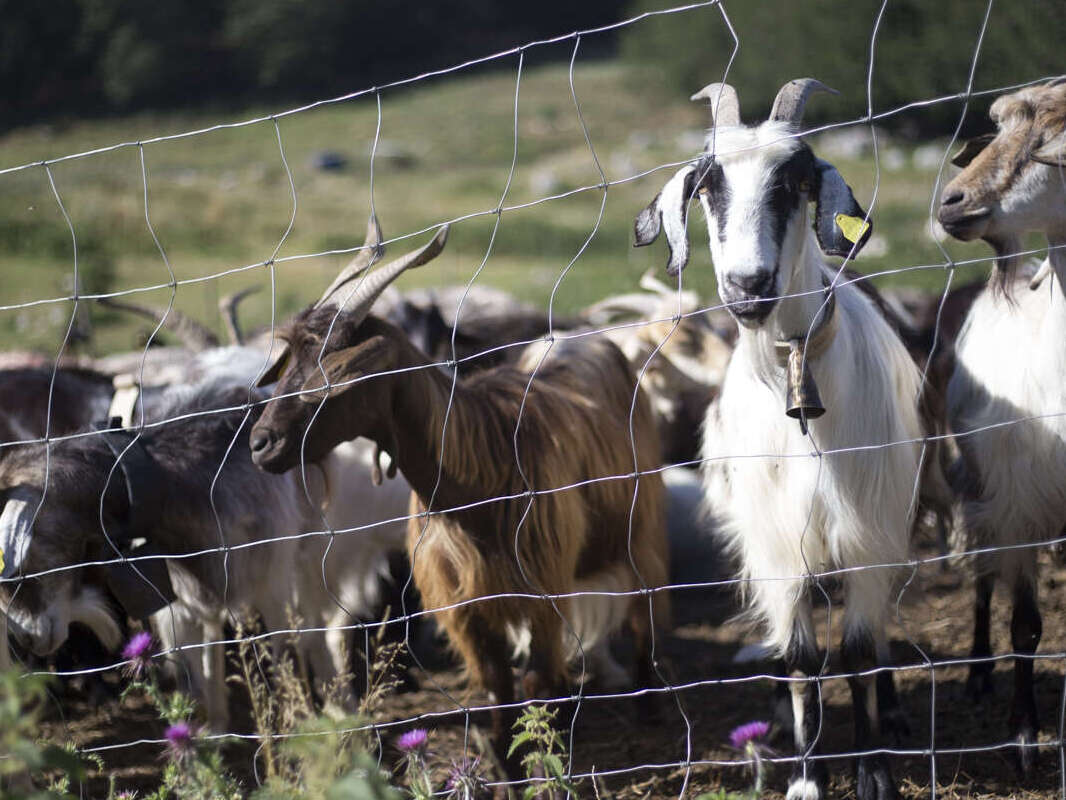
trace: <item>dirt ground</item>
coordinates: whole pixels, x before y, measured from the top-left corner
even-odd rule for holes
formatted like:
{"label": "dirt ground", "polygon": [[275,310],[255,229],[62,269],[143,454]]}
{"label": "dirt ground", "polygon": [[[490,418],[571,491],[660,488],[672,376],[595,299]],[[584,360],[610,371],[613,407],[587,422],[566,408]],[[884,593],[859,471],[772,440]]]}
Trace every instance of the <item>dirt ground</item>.
{"label": "dirt ground", "polygon": [[[767,665],[736,665],[731,661],[738,648],[753,641],[743,626],[728,620],[736,610],[731,595],[723,591],[687,590],[674,594],[676,628],[659,641],[660,662],[673,684],[684,687],[658,696],[659,718],[652,724],[639,722],[634,699],[586,699],[560,705],[559,718],[573,721],[571,741],[574,773],[606,773],[597,794],[623,798],[668,798],[725,788],[742,790],[752,785],[746,767],[726,763],[740,758],[728,745],[728,734],[737,724],[769,717],[772,688],[767,679],[726,682],[766,671]],[[970,640],[972,583],[964,570],[924,564],[903,596],[900,621],[892,631],[894,659],[905,669],[897,673],[897,684],[912,732],[890,748],[918,754],[891,754],[891,765],[905,798],[928,797],[934,764],[939,798],[990,797],[1048,798],[1061,796],[1064,779],[1058,745],[1044,747],[1036,772],[1021,782],[1016,773],[1010,748],[958,754],[951,749],[994,746],[1005,741],[1011,689],[1010,661],[997,662],[995,696],[975,706],[965,694],[966,666],[926,667],[926,657],[937,661],[967,656]],[[439,669],[416,673],[420,689],[390,696],[374,721],[384,723],[440,712],[454,712],[384,729],[385,763],[397,757],[391,743],[403,731],[416,726],[431,730],[431,750],[441,765],[464,756],[464,740],[470,753],[477,754],[483,720],[474,715],[470,729],[455,702],[478,706],[488,700],[466,691],[455,668],[442,663]],[[162,728],[144,701],[89,700],[68,689],[57,700],[44,734],[89,748],[160,737]],[[1045,553],[1042,557],[1040,594],[1045,623],[1040,655],[1036,668],[1043,743],[1057,740],[1066,682],[1066,595],[1059,587],[1066,579],[1066,570]],[[156,783],[161,768],[160,745],[145,744],[103,751],[106,770],[93,777],[84,796],[106,797],[108,775],[114,777],[118,788],[147,790]],[[824,681],[823,752],[844,754],[852,745],[847,683],[839,679]],[[238,742],[226,745],[227,762],[248,786],[254,786],[254,744]],[[1009,651],[1009,600],[998,590],[993,606],[993,644],[995,652]],[[831,760],[832,796],[844,799],[855,795],[850,762],[843,758]],[[767,796],[780,797],[790,767],[781,764],[772,770]],[[583,796],[595,796],[589,780],[580,784]],[[778,741],[782,755],[790,755],[787,742]],[[691,769],[680,767],[690,752]],[[238,718],[242,698],[233,697]]]}

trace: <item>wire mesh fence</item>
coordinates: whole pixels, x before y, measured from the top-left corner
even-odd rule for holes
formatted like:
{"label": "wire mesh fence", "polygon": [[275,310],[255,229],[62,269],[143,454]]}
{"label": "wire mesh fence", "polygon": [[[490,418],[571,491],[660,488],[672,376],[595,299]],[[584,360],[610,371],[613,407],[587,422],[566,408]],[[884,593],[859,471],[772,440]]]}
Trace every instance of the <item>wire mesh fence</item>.
{"label": "wire mesh fence", "polygon": [[[756,393],[742,395],[749,364],[759,372],[758,315],[721,285],[717,303],[692,292],[691,273],[712,271],[705,258],[666,280],[610,281],[608,293],[630,299],[573,314],[570,299],[593,246],[633,219],[640,207],[611,207],[612,192],[635,183],[651,198],[668,175],[690,175],[672,228],[666,186],[657,197],[672,262],[689,230],[688,201],[697,200],[707,213],[712,253],[740,237],[718,205],[789,184],[772,159],[841,129],[868,132],[874,175],[846,259],[820,270],[816,285],[775,284],[756,299],[768,307],[809,309],[792,337],[798,382],[816,359],[821,326],[916,356],[916,363],[844,361],[815,369],[824,390],[844,399],[904,374],[878,411],[917,422],[922,401],[949,389],[939,355],[953,352],[959,333],[944,334],[960,269],[978,276],[1033,255],[1057,263],[1059,247],[988,235],[996,254],[955,259],[934,231],[947,167],[971,101],[1047,84],[1051,75],[1008,86],[973,86],[992,3],[988,3],[964,91],[875,112],[872,83],[881,12],[871,21],[865,116],[810,128],[771,126],[747,145],[726,134],[725,92],[707,95],[718,124],[692,151],[641,168],[606,158],[583,111],[581,42],[659,15],[716,14],[741,46],[722,4],[711,0],[660,10],[272,114],[116,144],[0,169],[0,181],[41,175],[70,236],[71,292],[0,305],[2,313],[70,307],[62,342],[39,387],[12,370],[0,460],[6,502],[0,533],[4,619],[20,669],[62,677],[116,676],[138,659],[112,654],[94,666],[47,664],[72,622],[82,622],[115,645],[130,622],[105,593],[133,592],[154,615],[152,663],[177,665],[173,678],[208,708],[198,740],[230,743],[227,758],[252,787],[261,777],[263,748],[285,740],[362,733],[373,735],[379,764],[395,763],[394,738],[414,726],[432,728],[439,763],[485,758],[488,786],[526,788],[551,776],[518,773],[505,756],[512,723],[525,708],[545,702],[559,711],[565,785],[584,795],[662,796],[745,790],[751,769],[776,769],[768,786],[811,797],[825,763],[859,760],[858,780],[832,777],[831,792],[881,798],[895,791],[864,774],[888,766],[906,795],[997,794],[1028,786],[1042,797],[1065,792],[1066,637],[1056,624],[1062,531],[1053,476],[1018,476],[1004,516],[1021,530],[966,537],[982,501],[979,457],[1015,459],[1029,447],[1034,471],[1060,463],[1062,410],[1033,401],[952,429],[946,408],[932,408],[935,425],[892,427],[847,410],[854,426],[838,438],[806,406],[784,435],[784,397],[770,417]],[[367,181],[342,190],[385,227],[401,196],[419,202],[417,173],[381,199],[390,101],[401,93],[487,65],[506,71],[510,145],[497,151],[500,186],[490,205],[457,212],[439,197],[420,225],[386,239],[371,227],[366,243],[289,253],[306,196],[286,146],[286,127],[319,110],[369,103]],[[183,180],[172,164],[153,175],[153,155],[166,145],[230,132],[249,137],[265,128],[272,141],[284,218],[263,259],[182,277],[154,215],[153,190]],[[882,203],[883,120],[950,101],[960,104],[959,128],[939,149],[925,213],[934,260],[859,273],[849,270]],[[136,215],[161,276],[109,291],[83,291],[78,230],[58,169],[129,153],[139,180]],[[470,346],[464,324],[501,300],[479,297],[509,219],[576,199],[591,201],[568,220],[578,246],[549,271],[540,329],[528,329],[529,304],[492,309],[502,327]],[[564,80],[589,178],[515,192],[525,130],[521,102],[531,53],[572,43]],[[409,300],[380,280],[383,249],[444,248],[444,236],[484,224],[484,250],[463,239],[461,285],[436,306],[437,337],[406,327],[426,354],[390,340]],[[214,342],[174,358],[153,344],[189,315],[177,306],[192,287],[251,275],[270,291],[266,325],[237,347]],[[360,700],[325,684],[354,671],[375,703],[366,714],[313,730],[265,728],[255,706],[255,679],[288,650],[299,654],[317,692],[352,712]],[[167,297],[142,349],[116,371],[67,357],[86,304],[154,293]],[[172,741],[138,709],[82,737],[90,709],[54,700],[77,751],[118,759],[129,770]],[[871,280],[925,272],[938,278],[924,345],[892,331],[870,340],[870,316],[917,324],[895,299],[870,301]],[[995,557],[1012,591],[1011,643],[993,647],[987,627],[1005,622],[1008,609],[989,604],[990,579],[978,579],[975,640],[969,643],[974,565],[986,576]],[[769,598],[791,633],[779,642],[732,619],[736,594]],[[956,532],[922,502],[927,470],[949,466],[938,447],[951,448]],[[1046,312],[984,292],[973,306],[993,321],[1033,313],[1052,327],[1062,299],[1045,288]],[[773,745],[728,744],[730,727],[772,714]],[[1013,662],[1020,687],[1014,700],[968,700],[991,689],[993,668]],[[383,652],[410,671],[415,686],[371,686]],[[225,691],[226,655],[243,670],[252,708]],[[319,265],[327,295],[292,321],[282,310],[314,300],[307,265]],[[904,551],[867,541],[881,507]],[[748,182],[715,189],[714,170],[747,168]],[[118,407],[111,377],[121,370],[139,390]],[[604,640],[625,618],[632,634],[613,654]],[[678,412],[684,392],[701,397],[694,420]],[[65,381],[94,369],[102,380],[67,391]],[[388,584],[389,556],[403,552],[411,559]],[[306,268],[285,286],[299,303],[279,290],[279,270]],[[713,435],[745,415],[752,432]],[[757,533],[737,508],[772,520]],[[512,647],[522,673],[518,696],[508,662]],[[617,659],[633,665],[638,679],[619,679]],[[786,551],[803,569],[774,571]],[[567,676],[554,675],[561,647],[571,665]],[[850,481],[868,492],[865,505],[848,496]],[[776,248],[791,241],[784,210]],[[955,421],[966,407],[957,390],[950,398]],[[343,280],[332,286],[338,259],[349,259]],[[790,487],[773,475],[810,475]],[[671,440],[667,413],[683,421]],[[1046,611],[1041,640],[1037,587]],[[414,135],[432,139],[432,119]]]}

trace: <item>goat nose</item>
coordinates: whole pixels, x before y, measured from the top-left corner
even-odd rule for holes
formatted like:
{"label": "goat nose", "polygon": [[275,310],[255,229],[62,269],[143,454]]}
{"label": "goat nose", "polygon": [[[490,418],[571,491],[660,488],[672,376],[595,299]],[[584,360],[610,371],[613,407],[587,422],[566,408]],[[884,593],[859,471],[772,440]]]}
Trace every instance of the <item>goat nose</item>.
{"label": "goat nose", "polygon": [[940,202],[941,206],[950,206],[961,202],[965,196],[963,190],[953,188],[948,186],[942,194]]}
{"label": "goat nose", "polygon": [[251,451],[254,453],[262,452],[268,449],[272,442],[273,438],[269,430],[261,429],[253,429],[250,436],[249,442]]}
{"label": "goat nose", "polygon": [[731,274],[726,279],[733,289],[748,295],[761,295],[769,288],[769,284],[772,277],[770,273],[760,271],[758,272]]}

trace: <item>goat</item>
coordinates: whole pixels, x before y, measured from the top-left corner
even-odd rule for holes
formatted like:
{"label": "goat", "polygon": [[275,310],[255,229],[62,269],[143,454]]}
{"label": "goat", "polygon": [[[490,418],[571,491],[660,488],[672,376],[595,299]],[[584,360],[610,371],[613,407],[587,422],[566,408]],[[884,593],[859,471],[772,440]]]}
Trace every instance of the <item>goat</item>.
{"label": "goat", "polygon": [[[877,751],[879,735],[872,713],[876,700],[882,728],[899,709],[889,673],[877,673],[876,697],[870,667],[887,663],[886,631],[896,570],[887,566],[906,561],[915,508],[912,496],[921,471],[920,372],[872,300],[852,285],[834,286],[835,273],[822,254],[854,257],[870,235],[869,221],[836,168],[817,158],[798,134],[807,95],[828,88],[811,78],[788,82],[779,92],[768,120],[755,126],[742,125],[736,90],[726,84],[710,84],[692,98],[710,101],[713,124],[699,160],[680,169],[635,221],[636,245],[649,245],[664,227],[670,249],[669,272],[676,275],[687,263],[686,210],[697,194],[707,222],[711,255],[721,296],[739,325],[739,338],[717,404],[707,412],[703,443],[706,502],[719,517],[740,563],[744,589],[774,651],[793,677],[817,678],[822,668],[813,622],[810,595],[811,573],[842,568],[846,602],[842,654],[852,695],[856,751]],[[806,758],[818,749],[818,692],[810,679],[789,682],[797,763],[787,787],[789,800],[825,797],[826,762]],[[884,755],[858,756],[856,793],[861,800],[883,800],[897,794]],[[791,458],[808,452],[812,442],[822,458]],[[810,202],[816,203],[814,231],[807,216]]]}
{"label": "goat", "polygon": [[[20,581],[19,576],[116,556],[100,529],[103,520],[112,540],[145,537],[165,556],[171,581],[186,614],[205,629],[202,641],[221,640],[224,615],[248,605],[261,612],[269,629],[283,628],[290,597],[259,577],[264,556],[289,564],[297,559],[297,542],[285,538],[263,550],[236,550],[182,559],[176,556],[225,545],[231,547],[265,537],[299,530],[307,514],[301,511],[302,495],[295,481],[267,480],[236,450],[227,459],[227,451],[242,422],[248,388],[218,378],[197,386],[176,388],[159,407],[160,414],[171,418],[235,405],[238,411],[202,414],[145,430],[129,451],[138,455],[128,474],[120,468],[107,482],[116,458],[107,433],[52,443],[46,467],[43,444],[14,447],[0,466],[0,484],[6,492],[0,536],[6,537],[4,551],[14,556],[4,577],[15,579],[0,586],[0,600],[15,634],[40,655],[54,650],[66,638],[71,602],[88,582],[81,570],[67,569]],[[215,646],[204,649],[203,685],[193,686],[204,699],[212,727],[226,724],[222,648]],[[224,466],[212,497],[212,480],[223,461]],[[221,530],[217,527],[212,505],[218,510]],[[189,642],[184,638],[164,645]]]}
{"label": "goat", "polygon": [[425,607],[434,610],[475,685],[491,692],[493,739],[498,754],[514,775],[519,763],[507,757],[514,692],[507,646],[529,636],[529,666],[522,683],[528,697],[546,697],[565,686],[567,654],[576,644],[603,655],[605,638],[626,619],[634,633],[639,685],[646,686],[652,677],[650,642],[653,622],[666,623],[669,599],[661,591],[645,596],[590,595],[560,598],[552,602],[513,595],[621,592],[665,585],[668,571],[661,480],[657,474],[643,475],[636,484],[631,473],[660,466],[659,450],[650,410],[625,359],[615,346],[603,339],[557,342],[546,354],[543,345],[530,347],[517,364],[477,372],[457,382],[437,369],[395,326],[368,313],[377,295],[405,269],[425,263],[442,251],[447,232],[445,225],[428,245],[366,276],[353,290],[351,285],[370,263],[342,272],[319,301],[296,317],[282,333],[288,347],[263,380],[278,380],[274,398],[255,425],[250,442],[255,463],[278,473],[320,456],[341,441],[365,436],[390,455],[413,489],[407,543],[413,574]]}
{"label": "goat", "polygon": [[[328,454],[318,470],[309,471],[312,505],[308,505],[299,475],[272,478],[253,468],[244,445],[225,455],[243,417],[242,410],[196,416],[144,430],[137,446],[146,454],[140,463],[154,464],[124,507],[118,470],[102,502],[109,528],[138,512],[140,520],[127,538],[143,535],[162,555],[173,556],[218,547],[222,535],[227,547],[321,528],[323,516],[335,528],[357,527],[404,516],[408,492],[402,482],[369,498],[372,453],[368,445],[353,442]],[[165,648],[219,641],[228,615],[250,608],[260,612],[269,631],[286,628],[290,608],[309,625],[328,629],[301,635],[297,648],[310,665],[321,689],[347,671],[344,627],[365,614],[372,603],[390,551],[401,546],[404,525],[392,521],[351,536],[340,536],[328,552],[326,538],[286,539],[253,548],[166,562],[178,601],[157,612],[153,627]],[[4,574],[17,588],[0,585],[0,603],[18,636],[40,655],[54,650],[65,638],[70,620],[91,623],[102,640],[114,647],[116,634],[101,621],[98,586],[104,579],[76,570],[64,570],[19,583],[17,576],[116,555],[99,532],[100,497],[115,455],[100,435],[55,442],[51,445],[48,490],[44,486],[43,444],[12,447],[0,470],[0,486],[7,487],[0,537],[9,564]],[[149,397],[150,419],[164,419],[242,405],[248,400],[247,387],[262,364],[263,353],[251,353],[252,372],[227,348],[229,370],[220,368],[197,385],[172,387]],[[194,693],[204,701],[210,725],[220,730],[226,723],[223,653],[218,645],[203,649],[202,663],[186,662]],[[265,559],[291,565],[281,580],[262,581],[260,568]],[[222,529],[216,526],[208,488],[222,460],[226,459],[214,496]],[[35,520],[34,513],[43,493],[45,502]]]}
{"label": "goat", "polygon": [[[1066,182],[1062,173],[1066,161],[1066,78],[997,97],[989,112],[999,131],[969,143],[952,162],[964,169],[943,190],[937,217],[945,230],[960,240],[984,239],[997,254],[991,284],[975,300],[958,337],[955,366],[948,389],[948,417],[961,454],[952,474],[961,498],[960,528],[967,547],[998,549],[976,557],[976,602],[972,656],[990,658],[990,604],[996,577],[1011,588],[1013,606],[1011,630],[1015,680],[1009,734],[1018,745],[1018,765],[1026,773],[1035,765],[1039,723],[1033,684],[1033,655],[1039,644],[1043,627],[1037,597],[1037,549],[1031,546],[1060,536],[1066,519],[1066,487],[1061,478],[1066,467],[1066,420],[1062,416],[1066,354],[1060,342],[1066,331],[1066,252]],[[1019,270],[1021,236],[1028,231],[1045,232],[1050,247],[1046,258],[1036,275]],[[991,691],[993,663],[987,660],[971,664],[967,687],[975,697]],[[1016,291],[1024,283],[1039,291]]]}

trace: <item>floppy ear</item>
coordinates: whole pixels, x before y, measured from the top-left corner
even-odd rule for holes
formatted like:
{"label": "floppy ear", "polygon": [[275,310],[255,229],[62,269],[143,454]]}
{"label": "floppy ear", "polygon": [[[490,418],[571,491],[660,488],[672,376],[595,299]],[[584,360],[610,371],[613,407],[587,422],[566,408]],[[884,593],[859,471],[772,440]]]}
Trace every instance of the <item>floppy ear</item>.
{"label": "floppy ear", "polygon": [[[343,393],[355,385],[352,381],[360,377],[391,369],[394,363],[393,351],[385,337],[377,335],[358,345],[329,353],[322,360],[322,368],[326,375],[329,386],[325,397],[334,397]],[[311,375],[302,386],[299,396],[302,401],[310,403],[318,403],[323,400],[322,391],[326,386],[318,369],[314,368]]]}
{"label": "floppy ear", "polygon": [[[16,488],[9,493],[0,516],[0,578],[12,578],[19,574],[31,542],[33,531],[33,523],[37,505],[36,499],[28,490]],[[7,646],[3,642],[0,646]]]}
{"label": "floppy ear", "polygon": [[964,145],[962,149],[951,158],[951,163],[961,168],[965,167],[982,151],[993,141],[996,135],[995,133],[986,133],[968,140]]}
{"label": "floppy ear", "polygon": [[1062,167],[1066,167],[1066,130],[1051,139],[1031,153],[1030,158],[1034,161],[1051,166]]}
{"label": "floppy ear", "polygon": [[256,384],[257,388],[261,388],[277,382],[281,377],[285,371],[291,357],[291,353],[290,349],[286,344],[276,359],[262,376]]}
{"label": "floppy ear", "polygon": [[648,206],[635,219],[635,247],[645,246],[652,243],[659,235],[661,228],[665,227],[670,254],[667,266],[668,275],[676,275],[686,266],[689,255],[689,247],[686,230],[687,208],[694,195],[696,166],[691,164],[681,169],[671,178]]}
{"label": "floppy ear", "polygon": [[835,167],[820,159],[816,159],[816,169],[818,180],[815,228],[820,247],[827,256],[855,257],[868,240],[872,230],[872,225],[852,194],[851,190]]}

